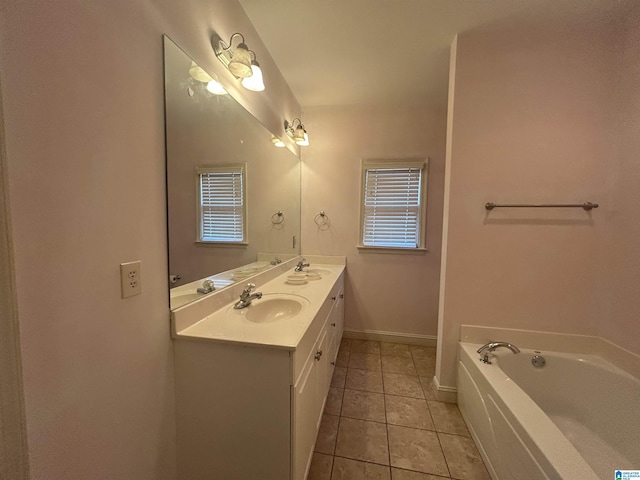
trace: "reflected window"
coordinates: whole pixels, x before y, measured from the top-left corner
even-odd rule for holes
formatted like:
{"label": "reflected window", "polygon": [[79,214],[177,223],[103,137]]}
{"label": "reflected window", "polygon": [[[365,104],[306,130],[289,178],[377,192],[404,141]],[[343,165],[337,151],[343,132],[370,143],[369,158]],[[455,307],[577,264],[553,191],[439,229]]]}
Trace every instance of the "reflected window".
{"label": "reflected window", "polygon": [[231,165],[203,166],[196,169],[197,178],[198,218],[198,241],[209,243],[234,243],[241,244],[246,243],[246,166],[242,164],[235,164]]}

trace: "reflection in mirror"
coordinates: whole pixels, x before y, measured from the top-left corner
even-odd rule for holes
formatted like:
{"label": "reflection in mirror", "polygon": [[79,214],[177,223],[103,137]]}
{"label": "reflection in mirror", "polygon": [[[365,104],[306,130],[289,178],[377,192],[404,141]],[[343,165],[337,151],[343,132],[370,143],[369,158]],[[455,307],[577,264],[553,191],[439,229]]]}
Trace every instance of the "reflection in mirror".
{"label": "reflection in mirror", "polygon": [[299,253],[300,223],[300,161],[289,149],[274,146],[273,135],[227,93],[211,82],[212,78],[165,35],[164,39],[165,67],[165,96],[169,265],[171,309],[198,299],[212,291],[206,280],[212,280],[214,290],[247,278]]}

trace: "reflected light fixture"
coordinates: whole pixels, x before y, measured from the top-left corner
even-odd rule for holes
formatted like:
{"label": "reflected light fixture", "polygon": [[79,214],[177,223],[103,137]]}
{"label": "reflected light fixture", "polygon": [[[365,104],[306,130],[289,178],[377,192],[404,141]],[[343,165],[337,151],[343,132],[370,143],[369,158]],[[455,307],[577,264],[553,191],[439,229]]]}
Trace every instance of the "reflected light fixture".
{"label": "reflected light fixture", "polygon": [[218,95],[223,95],[227,93],[220,83],[200,67],[196,62],[192,60],[191,65],[189,71],[189,75],[195,80],[202,83],[206,83],[206,89],[211,93]]}
{"label": "reflected light fixture", "polygon": [[[232,34],[228,43],[224,42],[217,34],[213,33],[211,42],[216,56],[235,77],[243,79],[241,84],[249,90],[256,91],[263,91],[265,87],[263,80],[262,72],[256,58],[255,52],[249,49],[242,34],[237,32]],[[237,36],[241,42],[237,44],[235,48],[232,48],[233,41]]]}
{"label": "reflected light fixture", "polygon": [[281,148],[286,146],[284,142],[279,138],[275,136],[272,136],[272,140],[271,138],[272,144],[276,147]]}
{"label": "reflected light fixture", "polygon": [[[302,146],[309,146],[309,138],[306,130],[301,122],[300,118],[296,118],[290,123],[285,120],[284,127],[287,134],[294,140],[297,145]],[[295,124],[296,120],[299,126],[295,127]]]}

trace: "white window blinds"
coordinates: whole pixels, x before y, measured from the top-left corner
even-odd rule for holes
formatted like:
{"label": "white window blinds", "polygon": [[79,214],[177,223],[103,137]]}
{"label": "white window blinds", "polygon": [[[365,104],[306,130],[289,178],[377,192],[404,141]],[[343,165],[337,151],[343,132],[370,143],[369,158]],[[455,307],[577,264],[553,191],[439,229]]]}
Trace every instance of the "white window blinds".
{"label": "white window blinds", "polygon": [[229,165],[217,167],[201,167],[197,168],[199,223],[198,240],[204,242],[245,243],[246,232],[245,173],[244,165]]}
{"label": "white window blinds", "polygon": [[424,161],[393,161],[363,161],[363,192],[362,245],[372,247],[413,248],[422,247],[423,209]]}

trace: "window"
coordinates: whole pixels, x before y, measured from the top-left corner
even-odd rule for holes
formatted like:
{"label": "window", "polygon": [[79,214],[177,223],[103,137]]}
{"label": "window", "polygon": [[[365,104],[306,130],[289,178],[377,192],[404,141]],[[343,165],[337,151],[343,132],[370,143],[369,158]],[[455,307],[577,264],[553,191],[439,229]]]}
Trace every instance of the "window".
{"label": "window", "polygon": [[428,159],[396,159],[392,160],[362,160],[362,194],[361,217],[361,248],[418,249],[425,249],[426,183]]}
{"label": "window", "polygon": [[246,243],[246,215],[245,186],[246,180],[245,165],[221,165],[213,167],[196,167],[197,178],[198,224],[198,242],[226,243]]}

